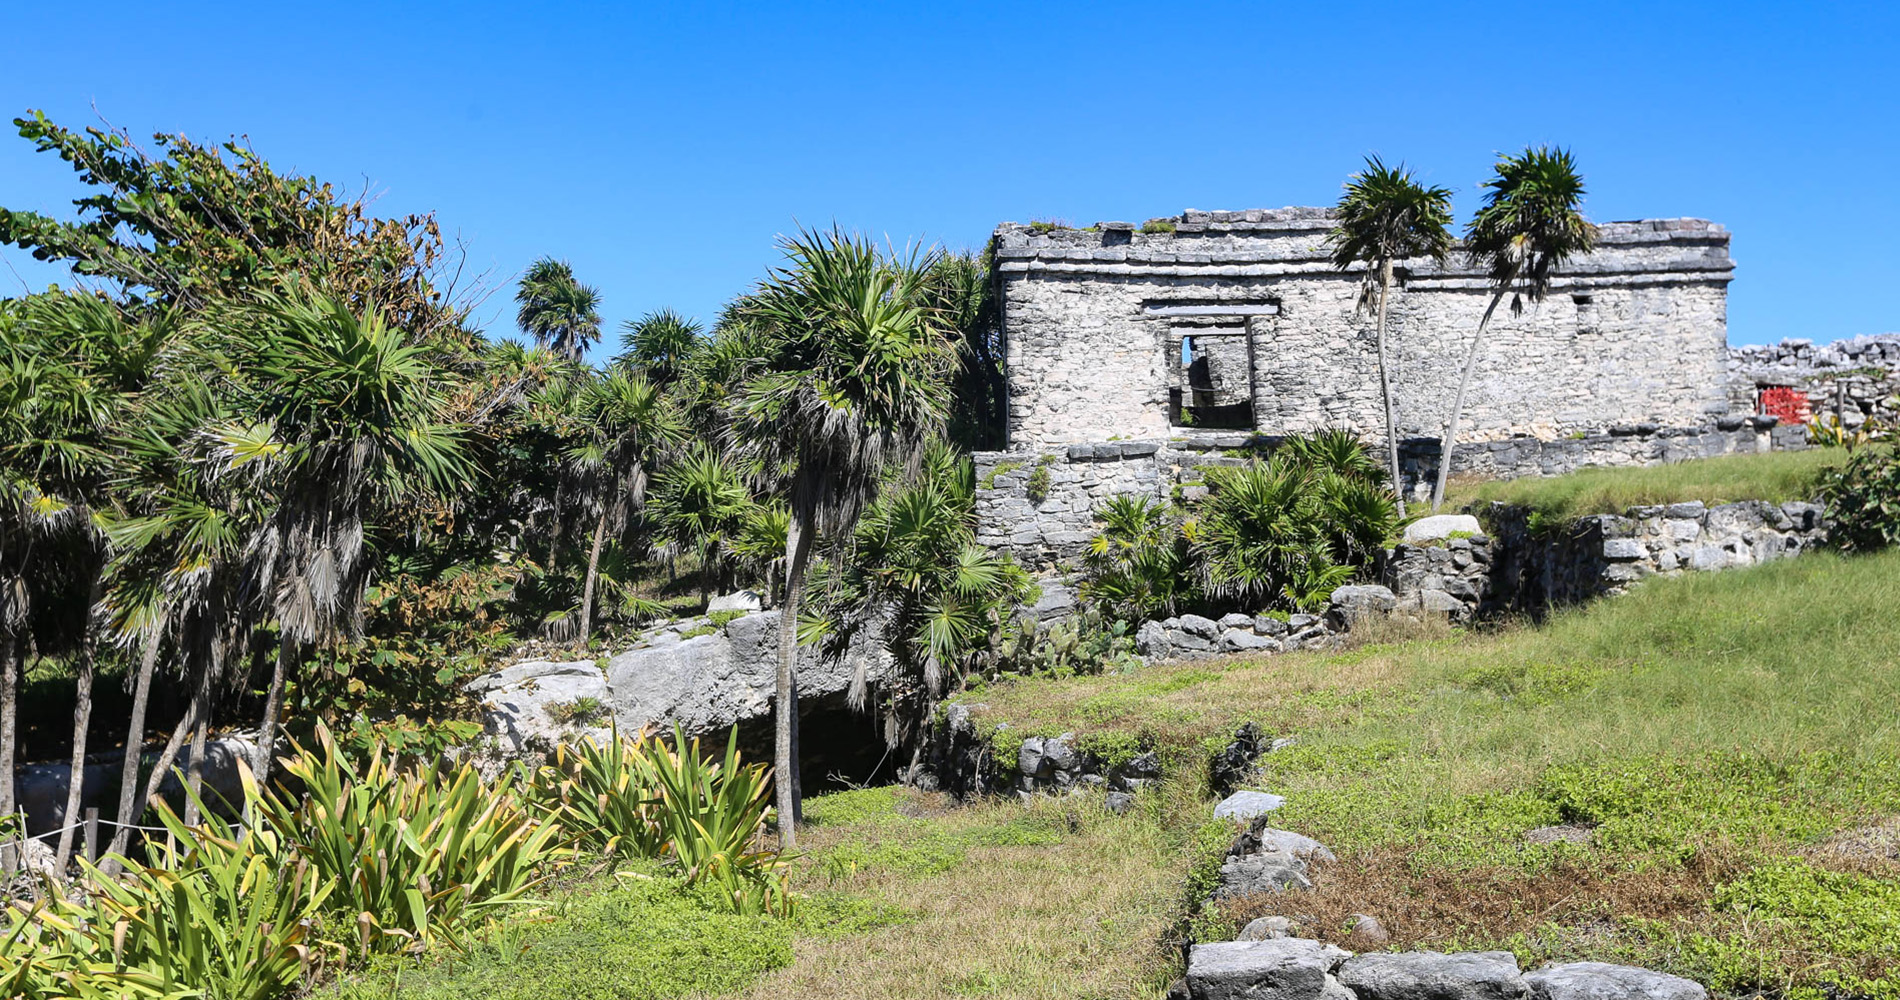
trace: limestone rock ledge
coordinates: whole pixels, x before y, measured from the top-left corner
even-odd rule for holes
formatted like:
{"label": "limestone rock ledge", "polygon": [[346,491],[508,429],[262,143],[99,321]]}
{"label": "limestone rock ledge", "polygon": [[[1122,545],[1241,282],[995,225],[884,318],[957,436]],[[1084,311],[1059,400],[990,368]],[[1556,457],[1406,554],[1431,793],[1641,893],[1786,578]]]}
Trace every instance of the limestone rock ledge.
{"label": "limestone rock ledge", "polygon": [[[470,681],[464,689],[479,698],[486,735],[507,755],[538,752],[585,735],[603,736],[615,725],[624,735],[679,726],[689,735],[715,734],[739,723],[768,717],[773,705],[779,612],[767,611],[742,616],[718,628],[705,618],[682,621],[650,632],[631,648],[599,660],[534,660],[517,663]],[[853,644],[840,658],[826,658],[815,647],[800,648],[797,672],[801,700],[841,696],[860,675],[872,683],[889,678],[894,664],[882,644],[868,637]]]}

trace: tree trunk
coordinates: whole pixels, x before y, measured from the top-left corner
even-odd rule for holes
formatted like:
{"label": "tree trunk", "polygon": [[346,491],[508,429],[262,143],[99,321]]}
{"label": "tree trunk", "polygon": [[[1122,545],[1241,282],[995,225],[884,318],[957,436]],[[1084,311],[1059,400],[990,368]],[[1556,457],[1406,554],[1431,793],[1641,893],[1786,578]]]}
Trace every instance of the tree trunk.
{"label": "tree trunk", "polygon": [[290,666],[294,662],[297,645],[290,636],[280,633],[280,642],[267,694],[266,703],[260,723],[256,746],[249,764],[259,790],[266,789],[274,755],[277,721],[282,709],[282,694]]}
{"label": "tree trunk", "polygon": [[[125,743],[125,754],[122,769],[116,827],[108,851],[108,855],[122,855],[128,847],[130,831],[129,825],[135,823],[143,807],[143,800],[138,793],[140,764],[151,684],[163,634],[156,630],[147,640],[142,652]],[[116,863],[109,863],[110,868],[116,872]]]}
{"label": "tree trunk", "polygon": [[72,853],[76,831],[74,824],[81,808],[95,669],[91,609],[99,601],[101,578],[96,571],[92,578],[87,614],[82,632],[77,676],[75,686],[74,733],[67,799],[62,816],[62,829],[57,843],[55,871],[64,872]]}
{"label": "tree trunk", "polygon": [[[132,824],[142,817],[147,804],[156,796],[196,720],[193,711],[189,709],[174,728],[165,746],[158,757],[150,774],[138,792],[133,807],[136,811],[134,820],[123,821],[113,840],[113,852],[99,867],[108,874],[117,874],[122,867],[117,860],[128,849]],[[136,780],[132,786],[138,787]]]}
{"label": "tree trunk", "polygon": [[195,826],[201,819],[198,803],[202,793],[202,775],[210,716],[210,706],[212,683],[212,671],[208,666],[201,670],[198,687],[194,695],[191,713],[195,719],[187,768],[187,794],[184,806],[184,823]]}
{"label": "tree trunk", "polygon": [[604,541],[608,516],[607,506],[603,505],[594,530],[584,582],[579,633],[580,640],[584,643],[591,637],[592,616],[599,561]]}
{"label": "tree trunk", "polygon": [[794,516],[788,527],[785,597],[780,609],[778,656],[775,690],[775,732],[774,761],[781,851],[790,851],[796,848],[796,828],[802,809],[798,776],[797,693],[795,670],[797,615],[804,586],[805,564],[815,529],[807,520]]}
{"label": "tree trunk", "polygon": [[1388,446],[1389,470],[1392,488],[1397,499],[1398,514],[1402,519],[1406,513],[1403,485],[1401,477],[1395,413],[1388,366],[1387,331],[1387,306],[1393,275],[1392,263],[1389,259],[1382,262],[1376,337],[1379,371]]}
{"label": "tree trunk", "polygon": [[564,484],[557,475],[557,484],[551,521],[548,554],[544,568],[547,573],[552,574],[555,568],[562,525],[561,518],[562,505],[564,497]]}
{"label": "tree trunk", "polygon": [[1485,333],[1498,305],[1508,291],[1508,286],[1500,286],[1496,291],[1481,320],[1467,355],[1441,444],[1438,472],[1431,500],[1431,509],[1436,514],[1443,502],[1462,405],[1473,370],[1480,355]]}
{"label": "tree trunk", "polygon": [[[23,654],[18,637],[9,632],[0,647],[0,818],[11,817],[16,813],[15,778],[15,752],[17,713],[18,681]],[[0,854],[0,870],[11,871],[18,869],[25,832],[23,828],[17,832],[17,839],[10,836]]]}

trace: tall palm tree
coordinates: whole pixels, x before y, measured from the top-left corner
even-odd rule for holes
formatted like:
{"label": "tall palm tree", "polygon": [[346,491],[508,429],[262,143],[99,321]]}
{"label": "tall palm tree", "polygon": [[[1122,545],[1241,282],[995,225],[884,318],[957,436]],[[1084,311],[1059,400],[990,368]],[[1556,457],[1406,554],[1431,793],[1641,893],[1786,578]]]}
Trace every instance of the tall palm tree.
{"label": "tall palm tree", "polygon": [[401,520],[425,497],[455,491],[472,475],[460,426],[447,420],[451,373],[434,351],[387,324],[373,308],[359,315],[343,300],[307,291],[266,295],[226,317],[238,332],[240,364],[232,373],[233,390],[242,398],[246,417],[211,428],[232,473],[249,470],[264,486],[272,511],[246,546],[250,589],[269,609],[279,628],[279,644],[252,766],[260,784],[267,779],[285,677],[306,648],[331,645],[360,634],[363,596],[372,572],[366,540],[378,517]]}
{"label": "tall palm tree", "polygon": [[955,357],[950,338],[928,296],[927,275],[937,256],[935,252],[888,259],[868,240],[834,228],[825,233],[804,231],[780,241],[788,262],[765,279],[748,306],[770,337],[761,373],[745,386],[739,405],[739,434],[761,454],[764,468],[788,470],[789,519],[776,681],[775,762],[781,845],[794,848],[799,805],[796,741],[797,693],[794,669],[800,600],[813,541],[821,534],[837,541],[848,537],[859,512],[875,494],[886,468],[920,461],[924,439],[941,427],[950,406],[948,379]]}
{"label": "tall palm tree", "polygon": [[568,448],[568,462],[577,485],[569,492],[583,498],[596,515],[581,598],[578,636],[583,643],[590,637],[601,554],[610,532],[624,532],[644,503],[649,474],[661,452],[677,444],[684,436],[684,426],[666,395],[643,375],[621,369],[592,380],[581,389],[578,401],[578,439]]}
{"label": "tall palm tree", "polygon": [[1399,513],[1405,512],[1399,466],[1398,436],[1388,359],[1387,332],[1387,306],[1397,260],[1425,257],[1443,262],[1456,242],[1448,229],[1452,221],[1449,189],[1440,186],[1424,187],[1401,164],[1390,168],[1376,155],[1367,157],[1365,168],[1349,178],[1337,207],[1338,223],[1329,236],[1333,263],[1340,271],[1359,265],[1366,268],[1358,307],[1371,305],[1376,293],[1377,324],[1375,336],[1387,445],[1390,481],[1399,498]]}
{"label": "tall palm tree", "polygon": [[652,381],[662,386],[670,386],[688,367],[694,357],[705,345],[700,324],[669,309],[663,309],[645,315],[638,320],[625,323],[623,333],[623,352],[616,361],[637,367]]}
{"label": "tall palm tree", "polygon": [[579,361],[590,347],[600,339],[599,293],[594,289],[577,281],[569,263],[544,256],[530,266],[520,282],[516,296],[518,326],[540,345],[551,349],[572,361]]}
{"label": "tall palm tree", "polygon": [[1574,255],[1587,253],[1595,246],[1596,230],[1579,211],[1586,190],[1571,151],[1540,145],[1517,155],[1500,155],[1482,206],[1467,227],[1464,250],[1472,264],[1486,268],[1494,291],[1468,351],[1446,425],[1432,502],[1434,512],[1442,505],[1465,394],[1482,349],[1485,333],[1500,302],[1510,294],[1514,313],[1521,309],[1523,299],[1540,302],[1548,290],[1553,270]]}

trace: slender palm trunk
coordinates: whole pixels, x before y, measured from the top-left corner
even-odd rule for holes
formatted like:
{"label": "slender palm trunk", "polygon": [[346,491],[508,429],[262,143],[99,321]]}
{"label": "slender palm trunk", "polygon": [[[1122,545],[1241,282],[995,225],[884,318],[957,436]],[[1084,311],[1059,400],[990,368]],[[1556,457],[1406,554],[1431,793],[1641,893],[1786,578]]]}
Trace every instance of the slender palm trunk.
{"label": "slender palm trunk", "polygon": [[1453,449],[1464,398],[1483,345],[1485,333],[1497,307],[1508,290],[1508,286],[1500,285],[1482,317],[1466,358],[1458,387],[1454,397],[1444,436],[1442,440],[1435,486],[1431,500],[1431,509],[1435,514],[1442,504],[1447,484]]}
{"label": "slender palm trunk", "polygon": [[75,821],[81,810],[95,668],[91,608],[99,602],[101,577],[95,572],[91,583],[89,602],[81,639],[75,689],[74,730],[67,799],[62,816],[62,829],[57,843],[55,871],[64,872],[72,853],[76,833]]}
{"label": "slender palm trunk", "polygon": [[207,666],[200,671],[199,683],[194,695],[191,713],[195,720],[187,766],[187,794],[184,809],[184,820],[187,825],[196,825],[201,819],[198,803],[202,795],[203,769],[210,716],[210,704],[212,684],[212,670]]}
{"label": "slender palm trunk", "polygon": [[269,774],[274,756],[277,722],[282,710],[282,695],[288,672],[295,660],[297,644],[288,634],[280,634],[280,641],[254,750],[249,764],[259,790],[268,787]]}
{"label": "slender palm trunk", "polygon": [[599,561],[604,542],[608,517],[607,505],[603,505],[595,526],[584,580],[579,633],[580,640],[584,643],[590,638],[594,603],[594,593],[597,581]]}
{"label": "slender palm trunk", "polygon": [[128,849],[131,831],[130,825],[142,816],[147,805],[158,793],[188,735],[195,727],[195,700],[193,708],[189,708],[174,728],[142,787],[135,780],[131,787],[138,789],[133,805],[135,811],[133,820],[123,821],[113,840],[112,854],[99,866],[108,874],[115,874],[122,869],[117,859]]}
{"label": "slender palm trunk", "polygon": [[[9,633],[0,648],[0,817],[12,817],[16,811],[15,780],[15,754],[17,714],[18,680],[24,654],[18,636]],[[10,871],[19,868],[21,840],[9,839],[0,854],[0,870]],[[18,835],[24,837],[23,828]]]}
{"label": "slender palm trunk", "polygon": [[794,516],[788,526],[785,598],[780,609],[778,655],[775,691],[775,734],[774,761],[781,850],[790,851],[796,848],[796,828],[802,809],[799,777],[797,688],[795,674],[797,617],[805,581],[805,566],[815,528],[806,519]]}
{"label": "slender palm trunk", "polygon": [[565,485],[558,477],[549,533],[548,554],[545,564],[545,571],[551,574],[555,567],[562,526],[561,515],[564,498]]}
{"label": "slender palm trunk", "polygon": [[1388,259],[1381,263],[1379,303],[1376,333],[1376,343],[1388,448],[1389,466],[1392,488],[1396,497],[1399,516],[1403,518],[1406,513],[1403,486],[1400,470],[1396,420],[1388,365],[1387,330],[1387,307],[1393,275],[1392,262]]}
{"label": "slender palm trunk", "polygon": [[[130,824],[135,823],[143,808],[143,800],[139,794],[139,774],[151,685],[163,635],[156,628],[147,639],[142,651],[125,742],[125,753],[122,768],[117,815],[117,826],[108,851],[109,855],[121,855],[129,848]],[[116,869],[116,863],[107,862],[111,868]]]}

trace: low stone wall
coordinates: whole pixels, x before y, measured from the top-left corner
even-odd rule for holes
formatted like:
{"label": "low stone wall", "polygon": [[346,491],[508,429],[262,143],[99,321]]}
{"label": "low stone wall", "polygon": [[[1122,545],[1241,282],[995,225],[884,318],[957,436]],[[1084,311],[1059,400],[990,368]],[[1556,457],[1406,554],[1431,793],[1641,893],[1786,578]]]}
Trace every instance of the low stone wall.
{"label": "low stone wall", "polygon": [[1874,419],[1889,424],[1900,422],[1900,332],[1851,338],[1820,345],[1805,339],[1786,339],[1777,344],[1730,348],[1728,366],[1733,405],[1759,411],[1773,389],[1792,390],[1793,399],[1785,392],[1775,405],[1785,408],[1791,404],[1825,420],[1838,410],[1843,425],[1852,429]]}
{"label": "low stone wall", "polygon": [[[974,455],[978,485],[975,501],[978,542],[996,551],[1007,551],[1028,567],[1047,569],[1075,566],[1100,527],[1094,511],[1114,494],[1193,501],[1206,494],[1202,481],[1209,467],[1238,465],[1270,453],[1284,438],[1239,431],[1201,432],[1165,439],[1074,444],[1043,452],[985,452]],[[1498,479],[1561,474],[1596,466],[1646,466],[1713,456],[1806,448],[1804,428],[1777,424],[1773,417],[1726,417],[1708,427],[1683,429],[1643,425],[1610,428],[1600,434],[1556,440],[1522,438],[1461,444],[1453,455],[1454,475]],[[1436,468],[1437,441],[1410,441],[1401,452],[1401,470],[1412,493],[1425,489]]]}
{"label": "low stone wall", "polygon": [[1631,508],[1621,515],[1590,515],[1555,531],[1535,530],[1528,510],[1497,504],[1485,514],[1497,539],[1499,556],[1483,600],[1484,608],[1532,610],[1620,593],[1644,578],[1751,566],[1795,555],[1823,545],[1828,537],[1823,508],[1813,503],[1746,501],[1709,507],[1698,502]]}

